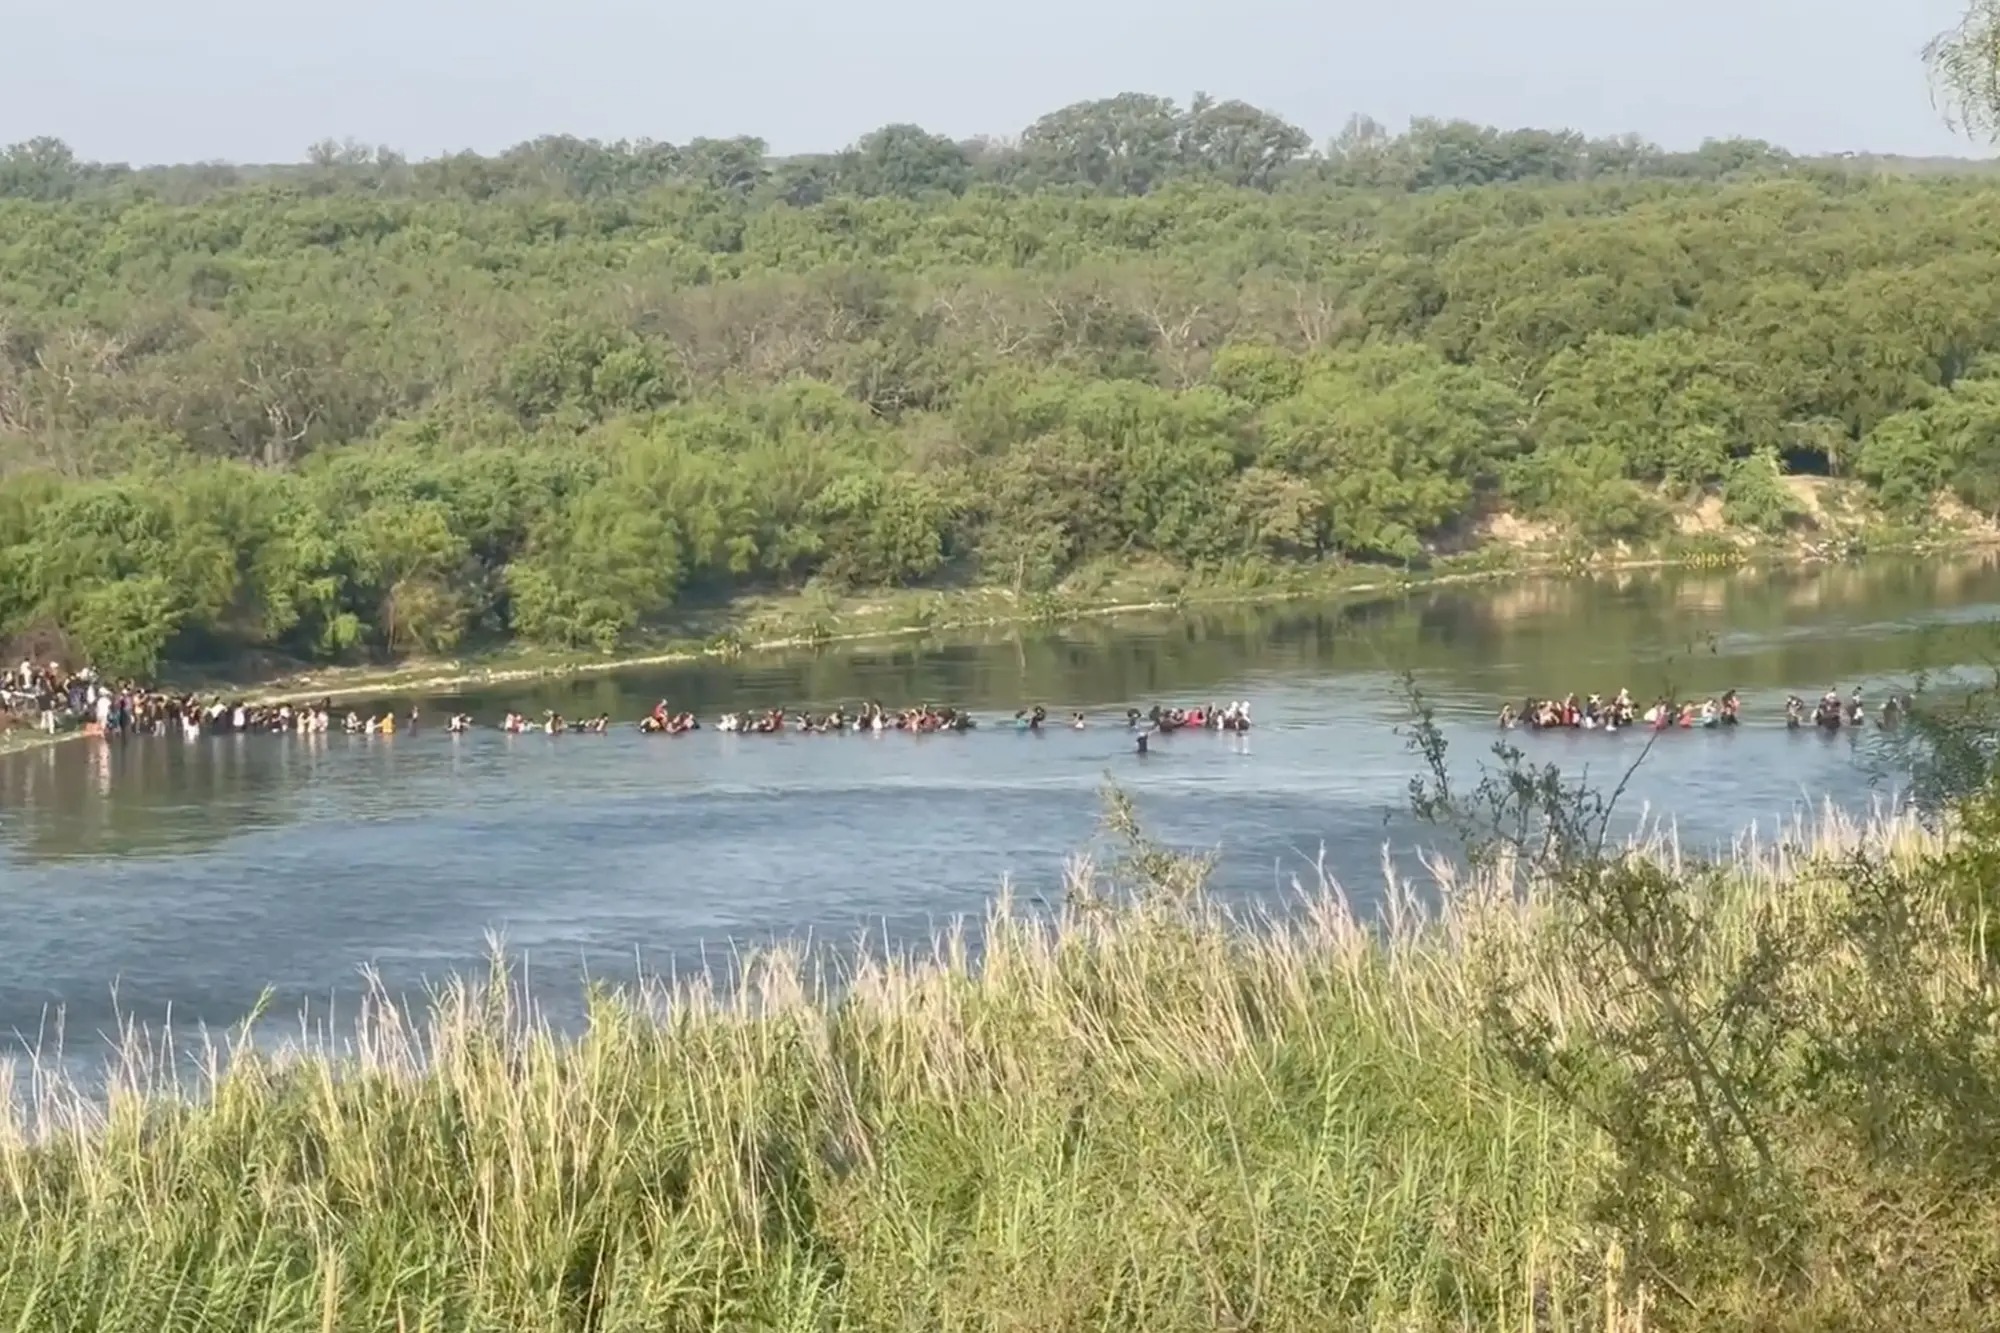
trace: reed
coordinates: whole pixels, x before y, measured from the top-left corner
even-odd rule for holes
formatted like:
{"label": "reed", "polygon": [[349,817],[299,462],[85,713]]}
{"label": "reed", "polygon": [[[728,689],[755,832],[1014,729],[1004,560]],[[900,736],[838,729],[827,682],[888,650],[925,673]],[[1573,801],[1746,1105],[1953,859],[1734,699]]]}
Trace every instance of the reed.
{"label": "reed", "polygon": [[[1382,911],[1364,916],[1331,881],[1302,887],[1292,911],[1250,920],[1214,906],[1184,862],[1114,869],[1078,862],[1061,912],[1031,916],[1002,895],[976,930],[949,932],[920,960],[857,960],[834,991],[785,950],[761,957],[727,995],[693,981],[594,994],[584,1031],[556,1033],[504,972],[443,987],[417,1012],[373,992],[351,1036],[213,1050],[209,1073],[191,1082],[173,1075],[137,1033],[107,1095],[85,1096],[40,1066],[0,1129],[0,1322],[21,1329],[171,1330],[1180,1329],[1642,1328],[1662,1318],[1659,1291],[1625,1271],[1624,1238],[1594,1210],[1615,1157],[1604,1132],[1525,1077],[1488,1038],[1479,960],[1498,949],[1537,963],[1533,1004],[1562,1024],[1598,1005],[1547,947],[1553,899],[1498,868],[1470,880],[1439,863],[1424,884],[1390,878]],[[1744,843],[1714,879],[1714,922],[1750,921],[1769,906],[1808,919],[1842,889],[1827,868],[1858,854],[1919,862],[1944,840],[1899,820],[1865,826],[1830,818],[1766,844]],[[1692,875],[1671,837],[1654,836],[1630,855]],[[1717,928],[1717,976],[1736,937]]]}

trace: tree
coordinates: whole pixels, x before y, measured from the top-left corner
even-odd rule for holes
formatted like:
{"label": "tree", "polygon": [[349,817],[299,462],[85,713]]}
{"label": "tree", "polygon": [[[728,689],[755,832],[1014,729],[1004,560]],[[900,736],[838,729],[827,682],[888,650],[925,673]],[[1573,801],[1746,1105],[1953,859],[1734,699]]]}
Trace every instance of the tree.
{"label": "tree", "polygon": [[1237,100],[1218,102],[1203,93],[1197,93],[1187,113],[1181,118],[1180,141],[1182,162],[1193,171],[1241,188],[1268,189],[1311,148],[1311,137],[1303,130],[1266,111]]}
{"label": "tree", "polygon": [[830,484],[808,505],[807,515],[826,531],[830,555],[821,567],[822,574],[839,582],[868,586],[903,583],[922,578],[934,572],[943,560],[945,531],[951,515],[947,500],[922,479],[904,474],[849,472]]}
{"label": "tree", "polygon": [[2000,138],[2000,4],[1994,0],[1972,0],[1958,25],[1933,39],[1922,52],[1930,76],[1934,102],[1950,124],[1973,137],[1988,140]]}
{"label": "tree", "polygon": [[2000,446],[2000,378],[1979,377],[1966,380],[1920,407],[1883,419],[1861,442],[1858,471],[1879,487],[1885,503],[1911,514],[1924,512],[1941,492],[1949,490],[1965,503],[1988,515],[2000,510]]}
{"label": "tree", "polygon": [[508,355],[501,373],[507,396],[524,421],[534,422],[566,411],[585,421],[623,412],[643,411],[665,404],[674,396],[674,374],[667,351],[622,330],[570,320],[557,320],[532,341],[521,344]]}
{"label": "tree", "polygon": [[955,142],[911,124],[893,124],[867,134],[842,155],[836,179],[842,189],[867,197],[892,196],[915,198],[934,192],[961,194],[971,180],[971,165],[965,151]]}
{"label": "tree", "polygon": [[1321,490],[1335,545],[1354,555],[1410,559],[1420,554],[1423,539],[1466,511],[1476,491],[1493,480],[1500,464],[1519,447],[1514,431],[1522,410],[1518,397],[1476,370],[1446,364],[1427,348],[1385,347],[1331,361],[1293,397],[1267,411],[1261,464],[1314,480]]}
{"label": "tree", "polygon": [[1731,459],[1769,442],[1739,381],[1751,359],[1745,350],[1722,339],[1705,339],[1681,329],[1647,337],[1594,334],[1578,348],[1561,352],[1547,365],[1538,411],[1542,446],[1553,451],[1605,446],[1624,461],[1624,475],[1642,481],[1698,487],[1721,479]]}
{"label": "tree", "polygon": [[532,537],[526,556],[509,566],[506,575],[514,603],[514,623],[520,634],[532,640],[564,646],[593,646],[608,652],[630,630],[668,605],[681,578],[680,548],[670,520],[623,484],[611,481],[581,495],[567,511],[549,516]]}
{"label": "tree", "polygon": [[0,153],[0,196],[49,201],[67,198],[74,193],[82,174],[74,154],[66,142],[46,135],[13,144]]}
{"label": "tree", "polygon": [[1083,185],[1115,194],[1134,195],[1146,193],[1164,181],[1182,158],[1180,113],[1172,99],[1139,93],[1124,93],[1111,98],[1074,104],[1040,118],[1023,133],[1021,147],[1029,168],[1042,183]]}
{"label": "tree", "polygon": [[1801,506],[1784,487],[1780,463],[1770,450],[1761,449],[1732,463],[1727,472],[1722,491],[1724,520],[1740,527],[1772,533],[1782,532],[1801,516]]}
{"label": "tree", "polygon": [[768,175],[767,147],[763,140],[750,136],[738,136],[722,140],[698,138],[689,142],[679,153],[679,168],[685,177],[717,191],[746,195],[758,187]]}
{"label": "tree", "polygon": [[451,511],[441,500],[424,500],[402,503],[386,502],[370,506],[352,521],[345,537],[359,584],[368,590],[382,645],[392,654],[453,648],[463,633],[467,610],[462,593],[462,571],[468,555],[467,543],[453,527]]}

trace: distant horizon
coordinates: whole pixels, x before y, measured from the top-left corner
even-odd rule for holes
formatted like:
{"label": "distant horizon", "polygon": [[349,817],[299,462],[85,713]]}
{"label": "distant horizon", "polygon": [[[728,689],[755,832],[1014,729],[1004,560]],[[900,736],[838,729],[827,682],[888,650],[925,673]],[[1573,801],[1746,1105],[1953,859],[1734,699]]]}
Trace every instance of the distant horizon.
{"label": "distant horizon", "polygon": [[774,0],[728,9],[585,0],[557,9],[523,0],[349,0],[331,17],[233,0],[190,0],[177,6],[109,0],[78,13],[37,5],[8,16],[9,77],[0,83],[0,144],[53,136],[90,161],[144,165],[293,163],[324,139],[385,144],[416,160],[470,150],[486,155],[551,132],[598,140],[760,137],[777,157],[834,151],[885,123],[914,123],[954,139],[1013,135],[1046,111],[1130,88],[1188,99],[1197,89],[1263,107],[1325,141],[1356,108],[1393,127],[1419,114],[1500,127],[1572,128],[1593,139],[1629,132],[1673,150],[1727,137],[1763,140],[1805,158],[1841,153],[1919,158],[1990,158],[1992,147],[1954,135],[1928,97],[1921,48],[1961,18],[1966,0],[1835,0],[1806,10],[1795,0],[1690,0],[1667,11],[1625,11],[1590,0],[1531,0],[1504,8],[1458,0],[1404,9],[1330,0],[1243,0],[1223,12],[1191,0],[1018,0],[1002,12],[905,0],[850,0],[841,6]]}
{"label": "distant horizon", "polygon": [[[2000,157],[2000,146],[1984,146],[1963,138],[1924,151],[1860,148],[1804,150],[1750,133],[1708,135],[1691,142],[1672,142],[1634,130],[1594,132],[1567,125],[1545,124],[1506,125],[1463,117],[1415,113],[1398,124],[1359,111],[1344,118],[1340,128],[1326,132],[1290,121],[1313,138],[1307,157],[1324,157],[1345,127],[1357,119],[1371,119],[1399,138],[1420,122],[1473,125],[1503,133],[1527,132],[1574,133],[1593,141],[1633,138],[1670,153],[1692,153],[1711,142],[1760,142],[1801,160],[1850,157],[1925,162],[1989,163]],[[755,133],[668,136],[633,134],[586,134],[572,130],[552,129],[489,147],[461,147],[421,153],[407,152],[395,141],[378,142],[353,135],[326,135],[305,144],[290,158],[252,159],[207,156],[141,161],[94,155],[60,134],[8,135],[0,147],[10,147],[39,138],[60,140],[85,164],[143,171],[205,166],[245,169],[306,166],[312,149],[322,143],[390,151],[415,164],[471,153],[489,159],[538,140],[567,138],[607,146],[653,142],[685,144],[695,139],[763,138]],[[867,134],[890,125],[914,125],[965,146],[982,142],[1010,146],[1018,142],[1033,120],[1007,131],[954,134],[906,118],[872,127],[836,145],[786,149],[765,141],[767,158],[780,160],[832,155],[847,150]],[[1167,96],[1184,108],[1194,94],[1179,96],[1142,89],[1126,89],[1049,108],[1048,112],[1130,93]],[[1231,98],[1209,93],[1217,99],[1259,105],[1249,98]],[[1259,108],[1280,115],[1275,108]]]}

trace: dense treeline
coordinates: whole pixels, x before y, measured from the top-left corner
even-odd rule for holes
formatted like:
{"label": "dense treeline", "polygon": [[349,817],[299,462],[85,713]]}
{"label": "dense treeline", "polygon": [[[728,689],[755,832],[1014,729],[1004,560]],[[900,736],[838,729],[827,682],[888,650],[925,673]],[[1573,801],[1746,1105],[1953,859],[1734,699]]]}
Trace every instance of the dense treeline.
{"label": "dense treeline", "polygon": [[59,139],[35,138],[0,151],[0,196],[52,200],[94,195],[141,196],[186,203],[253,183],[287,183],[307,190],[364,189],[377,194],[484,199],[506,194],[600,197],[676,184],[720,189],[763,203],[815,204],[831,197],[958,195],[979,187],[1131,195],[1190,180],[1260,189],[1317,184],[1404,192],[1525,180],[1700,179],[1835,166],[1836,160],[1802,161],[1760,140],[1711,141],[1690,152],[1671,152],[1634,136],[1594,139],[1569,131],[1501,130],[1467,123],[1420,119],[1398,136],[1367,117],[1357,117],[1320,152],[1305,131],[1257,107],[1197,95],[1185,109],[1166,97],[1130,93],[1064,108],[1037,120],[1012,141],[983,139],[960,143],[909,124],[885,126],[840,152],[773,159],[758,138],[697,139],[682,146],[648,139],[610,143],[552,134],[489,157],[467,152],[415,163],[389,148],[327,140],[311,147],[304,165],[241,166],[215,162],[159,167],[81,162]]}
{"label": "dense treeline", "polygon": [[95,168],[40,140],[0,159],[0,597],[0,638],[61,632],[98,659],[131,670],[266,650],[313,660],[431,651],[499,639],[607,647],[684,600],[815,580],[842,587],[973,580],[1035,591],[1121,560],[1252,571],[1286,561],[1415,559],[1504,507],[1596,544],[1656,534],[1678,501],[1713,492],[1737,524],[1776,529],[1798,519],[1785,471],[1853,477],[1886,507],[1916,510],[1945,490],[1990,513],[2000,499],[2000,190],[1971,180],[1869,180],[1805,167],[1760,144],[1726,144],[1679,156],[1630,142],[1421,123],[1399,137],[1359,124],[1319,155],[1300,132],[1247,106],[1128,97],[1056,112],[1007,147],[963,145],[895,126],[829,158],[772,162],[755,141],[615,146],[546,139],[499,156],[419,163],[329,146],[287,173]]}

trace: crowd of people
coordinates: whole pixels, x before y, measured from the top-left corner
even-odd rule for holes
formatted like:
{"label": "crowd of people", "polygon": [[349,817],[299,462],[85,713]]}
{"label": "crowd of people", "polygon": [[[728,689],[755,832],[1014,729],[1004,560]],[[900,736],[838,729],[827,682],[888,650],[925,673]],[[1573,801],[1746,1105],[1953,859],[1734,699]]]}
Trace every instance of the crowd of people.
{"label": "crowd of people", "polygon": [[[0,712],[29,721],[36,730],[53,735],[71,726],[106,735],[171,735],[180,731],[275,731],[277,711],[203,702],[192,695],[175,695],[133,683],[104,681],[93,666],[69,671],[56,661],[41,667],[31,660],[22,660],[19,667],[0,674]],[[286,709],[285,731],[292,729],[292,709]]]}
{"label": "crowd of people", "polygon": [[[1533,730],[1564,729],[1615,731],[1637,727],[1655,731],[1736,727],[1742,722],[1741,702],[1735,690],[1696,703],[1663,696],[1641,711],[1628,690],[1621,689],[1608,700],[1598,693],[1582,697],[1572,693],[1560,699],[1527,699],[1518,709],[1511,703],[1502,704],[1498,719],[1501,729],[1524,727]],[[1846,702],[1832,689],[1811,710],[1798,695],[1787,698],[1784,715],[1787,727],[1795,730],[1808,724],[1829,731],[1866,725],[1869,715],[1859,686]],[[1898,726],[1907,709],[1907,700],[1892,694],[1885,702],[1876,722],[1885,729]]]}
{"label": "crowd of people", "polygon": [[[385,735],[417,730],[422,719],[416,706],[403,713],[337,709],[329,697],[315,704],[227,702],[122,683],[105,684],[91,668],[70,672],[53,662],[42,668],[24,661],[18,669],[0,673],[0,711],[33,718],[36,728],[52,733],[78,726],[88,735],[110,737],[251,733],[321,735],[337,731],[352,735]],[[874,701],[820,712],[776,708],[723,714],[715,730],[740,734],[966,733],[980,723],[962,708],[927,704],[895,709]],[[1229,704],[1128,710],[1124,720],[1144,753],[1147,737],[1189,728],[1238,732],[1250,729],[1250,706],[1246,701]],[[579,720],[545,709],[539,719],[509,710],[497,727],[505,734],[608,734],[615,725],[607,712]],[[675,736],[702,728],[693,712],[675,710],[663,699],[635,723],[641,734]],[[1011,724],[1016,731],[1039,732],[1051,721],[1047,707],[1040,704],[1016,711]],[[444,729],[453,736],[469,733],[480,725],[469,713],[449,715]],[[1067,727],[1080,730],[1091,724],[1085,712],[1070,713]]]}
{"label": "crowd of people", "polygon": [[130,682],[106,682],[90,666],[70,671],[53,662],[41,668],[27,661],[0,674],[0,717],[22,722],[50,735],[76,728],[91,736],[154,736],[241,733],[325,734],[339,729],[352,734],[386,732],[416,725],[420,714],[414,708],[401,719],[392,711],[381,713],[338,712],[329,698],[314,704],[259,704],[174,692]]}
{"label": "crowd of people", "polygon": [[[1805,701],[1796,695],[1788,697],[1785,706],[1786,725],[1796,730],[1809,724],[1827,731],[1838,731],[1843,725],[1857,728],[1867,725],[1868,715],[1861,689],[1857,687],[1844,704],[1836,690],[1828,690],[1809,711]],[[1893,693],[1885,701],[1876,719],[1877,726],[1893,729],[1899,725],[1907,710],[1907,700]]]}
{"label": "crowd of people", "polygon": [[[780,707],[752,713],[725,713],[716,726],[722,732],[766,735],[793,732],[809,734],[874,733],[897,731],[922,734],[971,731],[978,726],[976,719],[956,707],[928,705],[892,710],[872,701],[850,710],[840,706],[826,713],[801,712],[794,714]],[[1016,715],[1018,719],[1028,715],[1025,709]],[[691,716],[682,715],[691,724]]]}

